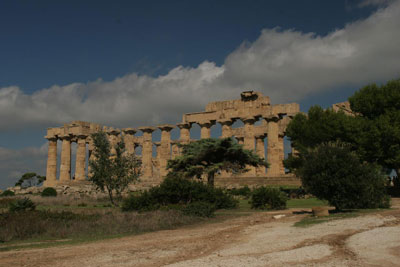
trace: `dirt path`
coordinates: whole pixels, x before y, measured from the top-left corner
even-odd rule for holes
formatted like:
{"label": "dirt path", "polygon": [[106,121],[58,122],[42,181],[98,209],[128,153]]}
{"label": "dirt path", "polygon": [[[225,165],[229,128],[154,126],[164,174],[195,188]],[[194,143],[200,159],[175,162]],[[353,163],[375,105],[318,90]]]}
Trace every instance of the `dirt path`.
{"label": "dirt path", "polygon": [[257,213],[247,217],[241,217],[228,221],[194,226],[181,229],[163,231],[134,236],[79,245],[5,252],[0,252],[0,266],[162,266],[280,266],[284,265],[305,266],[400,266],[400,210],[397,209],[348,219],[336,220],[306,228],[293,227],[294,222],[299,220],[305,215],[293,215],[286,211],[286,217],[277,220],[272,217],[273,213]]}

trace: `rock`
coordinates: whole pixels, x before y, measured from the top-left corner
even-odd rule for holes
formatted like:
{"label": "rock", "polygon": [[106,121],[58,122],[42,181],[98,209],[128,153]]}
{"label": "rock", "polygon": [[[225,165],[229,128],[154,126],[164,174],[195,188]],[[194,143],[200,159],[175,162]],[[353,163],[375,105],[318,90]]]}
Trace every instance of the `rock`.
{"label": "rock", "polygon": [[273,218],[276,219],[280,219],[286,216],[286,215],[281,214],[279,215],[274,215]]}

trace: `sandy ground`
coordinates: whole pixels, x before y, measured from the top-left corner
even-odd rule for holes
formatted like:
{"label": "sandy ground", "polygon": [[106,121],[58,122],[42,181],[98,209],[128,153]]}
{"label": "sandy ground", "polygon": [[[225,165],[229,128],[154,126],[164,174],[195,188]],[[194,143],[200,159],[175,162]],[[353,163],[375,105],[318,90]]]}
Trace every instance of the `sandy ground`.
{"label": "sandy ground", "polygon": [[299,221],[304,215],[294,215],[289,211],[285,211],[286,217],[279,219],[273,219],[274,213],[259,213],[223,222],[197,225],[180,229],[163,231],[128,237],[78,245],[61,246],[49,248],[14,251],[0,253],[0,266],[141,266],[305,266],[400,266],[400,201],[396,200],[394,204],[396,209],[362,216],[354,218],[331,221],[306,228],[293,227],[294,222]]}

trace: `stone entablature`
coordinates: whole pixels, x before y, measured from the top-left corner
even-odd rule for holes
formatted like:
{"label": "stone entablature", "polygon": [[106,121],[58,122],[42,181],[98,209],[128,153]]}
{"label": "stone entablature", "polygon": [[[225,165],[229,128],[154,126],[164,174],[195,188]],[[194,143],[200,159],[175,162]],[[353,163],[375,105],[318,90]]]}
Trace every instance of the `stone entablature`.
{"label": "stone entablature", "polygon": [[[145,126],[147,127],[117,129],[83,121],[74,121],[61,127],[47,129],[47,138],[49,142],[46,180],[45,185],[49,186],[86,180],[87,166],[87,159],[93,159],[93,145],[90,135],[101,130],[107,133],[111,145],[115,145],[122,137],[125,141],[127,153],[136,154],[136,148],[141,147],[142,152],[140,157],[142,161],[142,181],[160,181],[167,173],[166,166],[169,159],[173,159],[181,153],[178,144],[186,144],[193,141],[190,137],[190,130],[193,124],[198,124],[201,128],[200,132],[201,138],[209,138],[211,134],[211,127],[218,123],[222,126],[222,137],[233,137],[247,149],[253,150],[259,155],[266,158],[270,165],[266,173],[265,167],[255,168],[249,168],[249,172],[239,175],[243,177],[280,177],[286,174],[283,166],[284,152],[284,139],[286,128],[292,117],[299,112],[299,105],[295,103],[271,105],[269,97],[265,96],[258,92],[247,91],[242,93],[240,99],[234,100],[214,102],[208,104],[203,112],[188,113],[183,115],[182,122],[175,125],[169,124],[163,124],[156,127]],[[77,142],[77,148],[75,174],[71,176],[71,142]],[[57,178],[57,140],[61,140],[62,145],[59,180]],[[180,139],[171,141],[171,131],[176,128],[180,128]],[[152,134],[157,129],[161,130],[161,140],[157,142],[152,142]],[[232,124],[237,120],[241,120],[244,126],[240,128],[232,128]],[[218,177],[231,177],[232,175],[223,171]],[[264,142],[267,138],[267,153],[265,153]],[[153,156],[153,146],[156,146],[156,157]],[[137,132],[142,132],[142,136],[135,136]],[[260,125],[254,124],[261,119]]]}

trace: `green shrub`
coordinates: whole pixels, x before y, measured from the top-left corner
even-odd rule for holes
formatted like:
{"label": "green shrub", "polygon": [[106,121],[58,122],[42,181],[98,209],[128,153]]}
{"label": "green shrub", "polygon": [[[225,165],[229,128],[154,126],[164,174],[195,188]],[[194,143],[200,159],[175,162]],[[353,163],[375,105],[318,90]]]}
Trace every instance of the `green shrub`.
{"label": "green shrub", "polygon": [[256,209],[268,209],[277,210],[284,209],[286,208],[286,204],[287,198],[285,193],[278,189],[276,188],[260,187],[253,190],[250,202],[251,206],[251,208]]}
{"label": "green shrub", "polygon": [[337,143],[330,143],[326,144],[322,144],[304,154],[302,167],[296,170],[296,174],[301,177],[302,183],[306,190],[320,199],[326,200],[338,210],[345,209],[370,208],[388,208],[390,205],[390,198],[386,193],[385,182],[385,177],[383,176],[379,167],[368,163],[362,163],[357,155],[351,151],[348,145]]}
{"label": "green shrub", "polygon": [[36,205],[33,201],[28,198],[22,198],[24,199],[19,199],[9,204],[9,211],[12,212],[28,211],[32,211],[36,209]]}
{"label": "green shrub", "polygon": [[57,195],[57,191],[52,187],[47,187],[42,191],[41,196],[44,197],[56,197]]}
{"label": "green shrub", "polygon": [[141,195],[137,195],[131,194],[129,197],[125,198],[122,204],[122,211],[130,211],[134,210],[139,211],[149,211],[158,209],[160,206],[157,202],[157,201],[152,194],[148,191],[145,191],[140,194]]}
{"label": "green shrub", "polygon": [[86,203],[82,202],[83,203],[79,203],[78,206],[79,207],[85,207],[88,205]]}
{"label": "green shrub", "polygon": [[5,190],[1,195],[2,196],[15,196],[15,193],[14,192],[9,190]]}
{"label": "green shrub", "polygon": [[199,202],[194,202],[190,203],[183,209],[183,213],[186,215],[190,216],[203,217],[210,217],[214,216],[215,208],[216,207],[212,204],[208,202],[198,201]]}
{"label": "green shrub", "polygon": [[225,193],[222,189],[214,188],[197,181],[194,181],[178,177],[168,177],[158,186],[154,187],[147,191],[142,192],[141,194],[131,195],[124,200],[122,207],[123,211],[133,210],[144,211],[154,210],[164,206],[168,206],[172,204],[176,204],[185,205],[194,202],[207,202],[213,204],[216,209],[228,209],[237,207],[238,203],[232,196]]}
{"label": "green shrub", "polygon": [[229,193],[230,194],[236,196],[242,196],[246,198],[249,198],[251,195],[251,190],[246,184],[246,186],[239,188],[233,188],[228,191]]}

